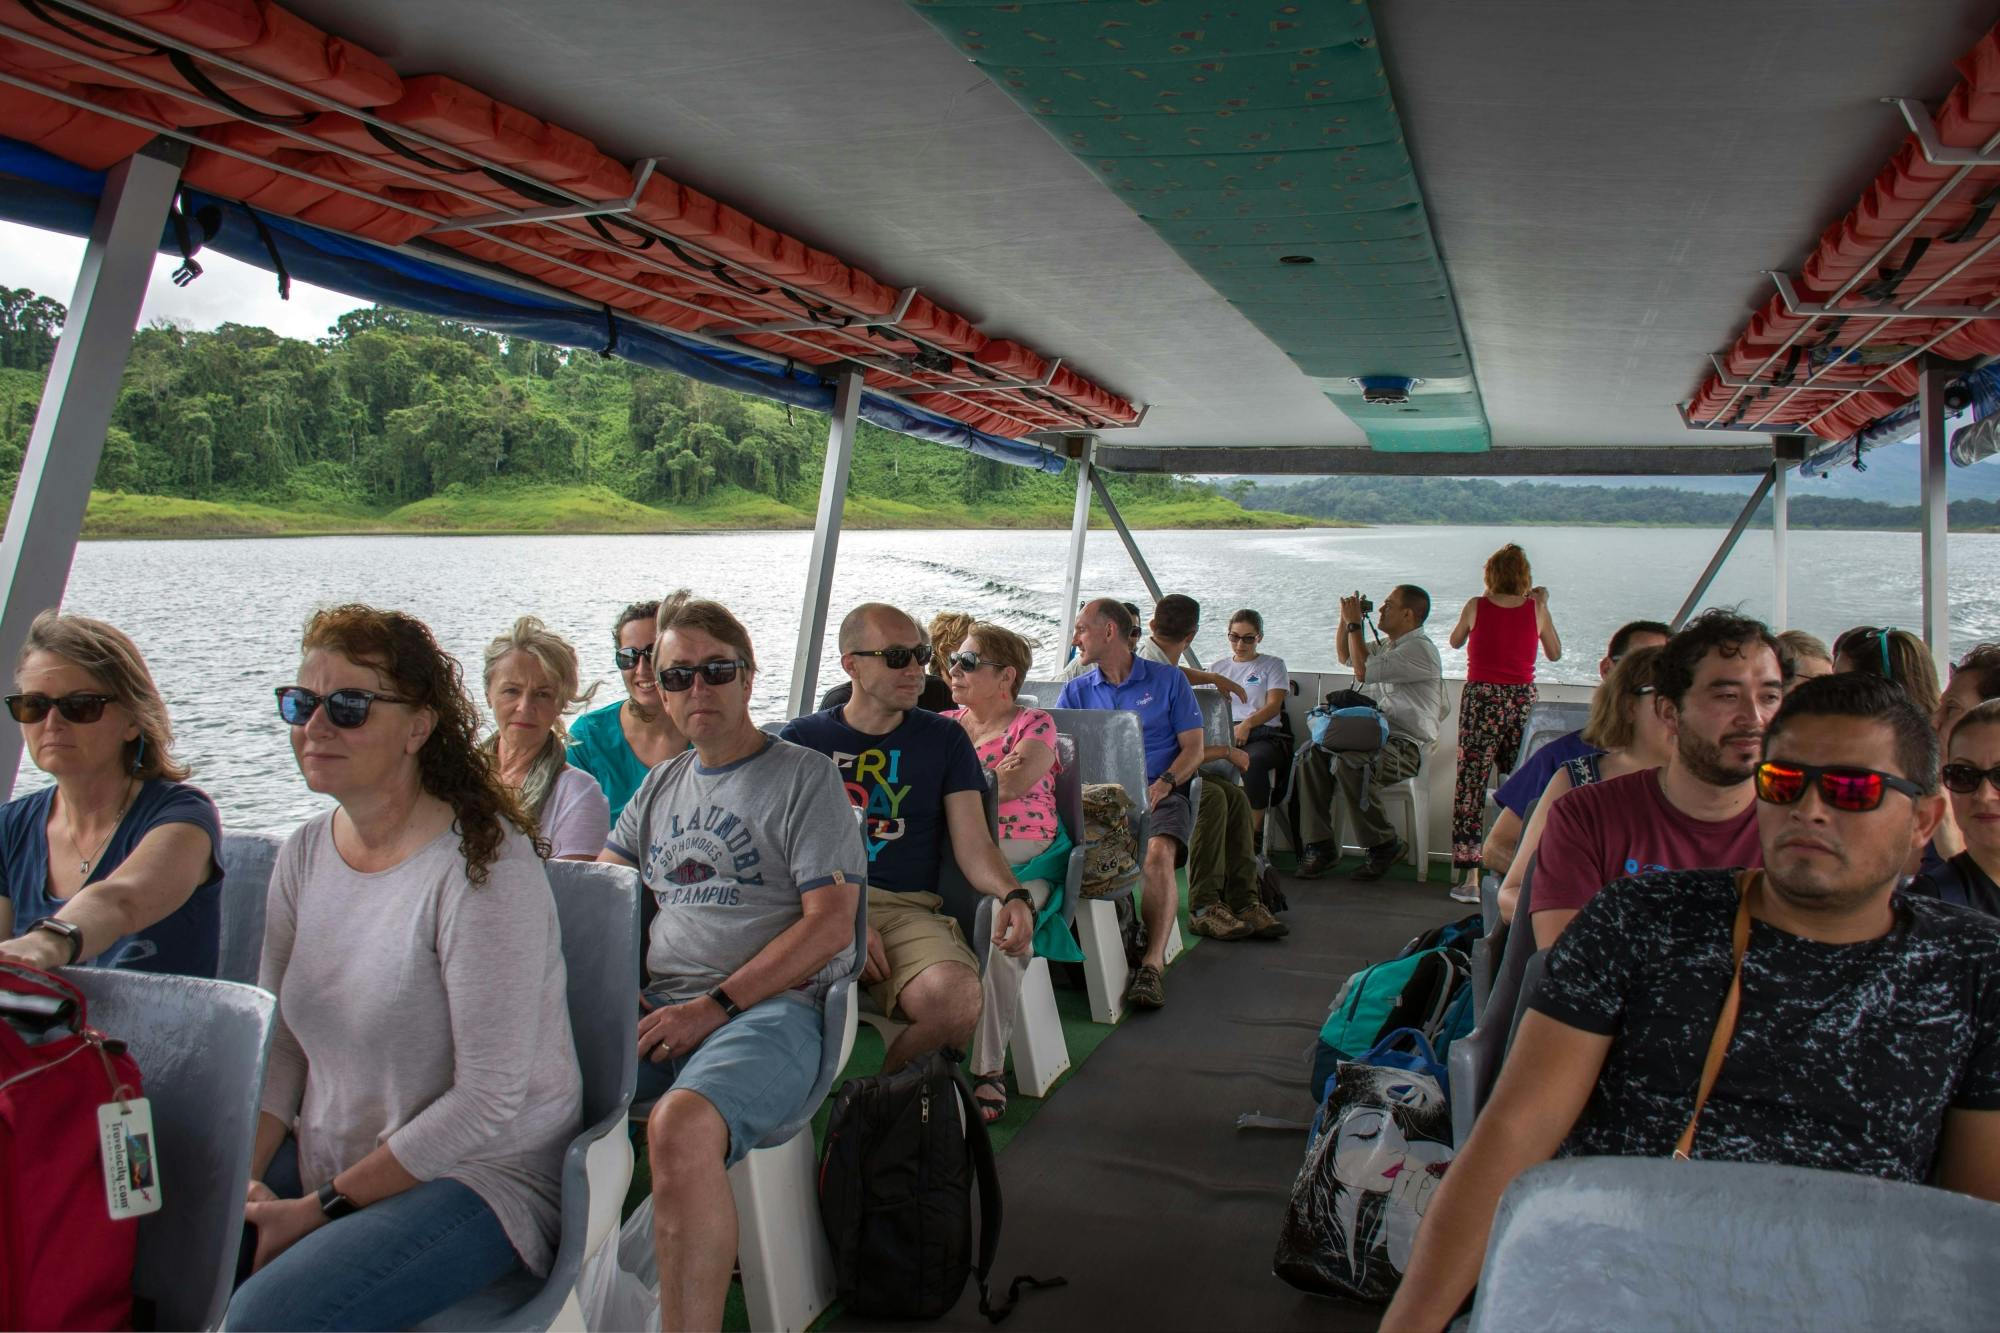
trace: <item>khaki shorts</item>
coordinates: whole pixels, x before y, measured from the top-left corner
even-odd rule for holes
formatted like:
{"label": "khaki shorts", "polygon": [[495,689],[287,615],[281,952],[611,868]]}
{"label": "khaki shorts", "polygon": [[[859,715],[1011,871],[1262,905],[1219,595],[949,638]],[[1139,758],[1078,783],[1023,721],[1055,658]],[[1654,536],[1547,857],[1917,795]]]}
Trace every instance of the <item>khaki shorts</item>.
{"label": "khaki shorts", "polygon": [[869,887],[867,903],[868,925],[880,935],[890,971],[887,980],[867,986],[868,994],[883,1014],[898,1018],[896,1005],[903,988],[921,973],[938,963],[959,962],[978,977],[979,965],[955,918],[940,913],[941,899],[937,894],[920,892],[903,893]]}

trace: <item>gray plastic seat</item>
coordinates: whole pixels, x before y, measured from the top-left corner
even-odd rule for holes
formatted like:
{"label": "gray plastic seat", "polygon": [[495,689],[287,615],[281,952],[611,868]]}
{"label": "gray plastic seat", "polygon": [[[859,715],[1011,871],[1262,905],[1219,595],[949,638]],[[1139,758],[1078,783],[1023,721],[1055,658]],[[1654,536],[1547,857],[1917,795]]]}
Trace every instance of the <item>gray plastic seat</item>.
{"label": "gray plastic seat", "polygon": [[1082,797],[1083,781],[1079,770],[1076,743],[1073,737],[1059,731],[1056,748],[1058,760],[1054,789],[1058,818],[1074,844],[1068,862],[1064,896],[1060,911],[1065,924],[1073,926],[1081,892],[1086,854]]}
{"label": "gray plastic seat", "polygon": [[275,861],[285,839],[261,833],[226,833],[222,840],[221,860],[224,871],[220,908],[221,930],[218,979],[249,984],[257,983],[261,960],[268,889]]}
{"label": "gray plastic seat", "polygon": [[1066,682],[1054,681],[1023,680],[1017,692],[1017,700],[1024,705],[1030,705],[1047,710],[1055,708]]}
{"label": "gray plastic seat", "polygon": [[1078,779],[1083,784],[1116,782],[1123,786],[1134,807],[1133,825],[1135,844],[1143,858],[1147,826],[1145,754],[1143,731],[1138,715],[1131,711],[1090,709],[1048,709],[1060,734],[1071,737],[1076,750]]}
{"label": "gray plastic seat", "polygon": [[1517,769],[1540,748],[1564,735],[1581,729],[1588,722],[1590,706],[1587,702],[1570,703],[1549,701],[1538,701],[1533,704],[1523,726],[1521,743],[1513,768]]}
{"label": "gray plastic seat", "polygon": [[[1192,689],[1202,716],[1204,746],[1230,746],[1234,744],[1229,702],[1216,687],[1198,686]],[[1202,776],[1242,785],[1242,774],[1228,760],[1217,760],[1202,764],[1199,770]]]}
{"label": "gray plastic seat", "polygon": [[[1479,1112],[1490,1094],[1510,1042],[1525,990],[1524,981],[1531,957],[1536,953],[1530,918],[1534,860],[1532,854],[1524,871],[1524,880],[1512,923],[1508,928],[1473,1030],[1451,1044],[1448,1062],[1454,1144],[1462,1147]],[[1490,951],[1495,945],[1490,937],[1479,942]]]}
{"label": "gray plastic seat", "polygon": [[268,1047],[275,1020],[276,1001],[270,994],[250,986],[198,978],[94,968],[70,968],[61,974],[85,995],[88,1022],[108,1036],[124,1041],[138,1064],[153,1116],[163,1207],[140,1220],[133,1284],[135,1295],[154,1304],[156,1328],[201,1329],[219,1326],[232,1292]]}
{"label": "gray plastic seat", "polygon": [[1985,1330],[1996,1322],[1993,1257],[2000,1252],[2000,1205],[1930,1187],[1790,1166],[1632,1158],[1578,1158],[1543,1164],[1523,1173],[1506,1192],[1497,1209],[1470,1319],[1472,1333],[1520,1330],[1726,1329]]}
{"label": "gray plastic seat", "polygon": [[807,1128],[829,1094],[845,1060],[847,1037],[859,999],[855,987],[866,960],[867,946],[866,890],[864,885],[857,896],[852,964],[848,972],[831,983],[823,1005],[823,1035],[820,1065],[813,1088],[798,1113],[782,1124],[756,1147],[763,1149],[779,1147]]}
{"label": "gray plastic seat", "polygon": [[[429,1330],[493,1329],[504,1330],[551,1328],[576,1286],[590,1229],[592,1201],[586,1160],[594,1144],[609,1134],[623,1134],[636,1079],[639,922],[637,874],[632,868],[591,862],[553,861],[546,864],[561,931],[571,1029],[581,1073],[583,1130],[566,1147],[563,1160],[560,1234],[556,1255],[545,1280],[521,1273],[495,1284],[417,1326]],[[614,1213],[622,1198],[609,1201]]]}

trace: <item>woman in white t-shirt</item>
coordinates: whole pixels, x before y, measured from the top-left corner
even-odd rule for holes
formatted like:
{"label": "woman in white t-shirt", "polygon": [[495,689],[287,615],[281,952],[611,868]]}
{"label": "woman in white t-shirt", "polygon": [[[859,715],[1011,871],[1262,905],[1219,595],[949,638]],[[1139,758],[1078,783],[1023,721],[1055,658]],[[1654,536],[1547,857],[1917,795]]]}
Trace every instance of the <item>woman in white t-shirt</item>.
{"label": "woman in white t-shirt", "polygon": [[593,775],[566,762],[568,736],[560,718],[569,708],[587,702],[597,687],[579,694],[579,664],[574,648],[534,616],[525,616],[487,646],[484,661],[484,689],[495,720],[495,733],[482,744],[494,757],[498,777],[517,794],[524,811],[534,818],[550,859],[594,860],[604,848],[609,828],[609,806],[603,790]]}
{"label": "woman in white t-shirt", "polygon": [[1291,689],[1284,660],[1259,651],[1264,629],[1261,615],[1253,609],[1235,611],[1227,627],[1231,653],[1213,662],[1209,669],[1242,685],[1245,697],[1230,699],[1235,744],[1249,755],[1249,766],[1244,775],[1245,790],[1251,805],[1257,835],[1261,839],[1263,816],[1271,797],[1275,773],[1281,772],[1291,753],[1289,736],[1283,725],[1283,708]]}

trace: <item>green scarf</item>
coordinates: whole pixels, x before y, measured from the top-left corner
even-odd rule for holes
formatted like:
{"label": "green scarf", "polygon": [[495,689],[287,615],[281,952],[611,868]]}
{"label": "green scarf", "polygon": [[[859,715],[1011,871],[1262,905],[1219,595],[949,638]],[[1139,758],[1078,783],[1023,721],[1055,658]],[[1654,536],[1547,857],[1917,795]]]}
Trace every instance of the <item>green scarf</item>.
{"label": "green scarf", "polygon": [[1037,915],[1034,948],[1035,954],[1053,961],[1081,962],[1086,959],[1061,915],[1068,874],[1068,861],[1075,844],[1066,830],[1058,823],[1055,836],[1048,849],[1027,863],[1012,867],[1015,878],[1023,884],[1038,879],[1050,881],[1052,887],[1049,897]]}

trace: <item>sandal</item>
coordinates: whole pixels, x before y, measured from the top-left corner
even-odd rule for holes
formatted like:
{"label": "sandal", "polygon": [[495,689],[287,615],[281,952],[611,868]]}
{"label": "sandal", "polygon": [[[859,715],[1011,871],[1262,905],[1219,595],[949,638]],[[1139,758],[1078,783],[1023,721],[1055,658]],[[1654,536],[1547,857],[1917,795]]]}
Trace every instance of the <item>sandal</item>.
{"label": "sandal", "polygon": [[[979,1106],[984,1124],[992,1125],[1005,1115],[1008,1105],[1004,1073],[996,1073],[988,1075],[977,1075],[972,1078],[974,1100]],[[981,1095],[989,1092],[993,1095]]]}

